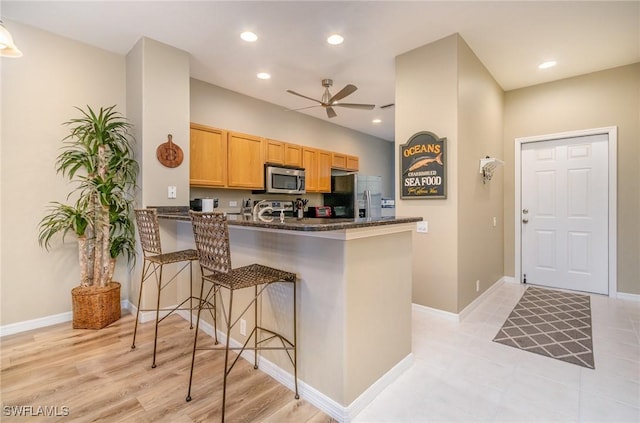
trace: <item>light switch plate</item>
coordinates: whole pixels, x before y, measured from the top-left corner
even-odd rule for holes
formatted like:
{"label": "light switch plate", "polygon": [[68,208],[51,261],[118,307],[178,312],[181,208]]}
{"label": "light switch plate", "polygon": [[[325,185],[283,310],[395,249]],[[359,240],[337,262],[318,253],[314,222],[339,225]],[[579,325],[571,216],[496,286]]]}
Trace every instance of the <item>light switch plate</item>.
{"label": "light switch plate", "polygon": [[428,222],[426,221],[419,221],[421,222],[417,222],[417,232],[422,233],[428,233]]}
{"label": "light switch plate", "polygon": [[177,187],[175,186],[168,186],[168,198],[171,199],[175,199],[177,196]]}

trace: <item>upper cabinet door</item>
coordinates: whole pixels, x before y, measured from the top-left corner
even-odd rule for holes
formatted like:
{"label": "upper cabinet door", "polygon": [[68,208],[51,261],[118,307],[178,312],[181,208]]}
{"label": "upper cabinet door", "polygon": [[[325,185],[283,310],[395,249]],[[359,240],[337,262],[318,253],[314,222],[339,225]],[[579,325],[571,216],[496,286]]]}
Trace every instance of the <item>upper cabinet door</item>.
{"label": "upper cabinet door", "polygon": [[347,156],[344,154],[333,152],[332,155],[332,162],[331,164],[332,168],[337,169],[346,169],[347,167]]}
{"label": "upper cabinet door", "polygon": [[288,166],[303,167],[302,147],[300,145],[285,143],[284,148],[285,153],[284,164]]}
{"label": "upper cabinet door", "polygon": [[359,171],[359,157],[355,156],[347,155],[346,158],[346,170],[351,171]]}
{"label": "upper cabinet door", "polygon": [[319,192],[326,193],[331,193],[331,172],[332,156],[331,152],[322,150],[318,150],[318,183],[317,187]]}
{"label": "upper cabinet door", "polygon": [[265,162],[268,163],[284,165],[285,163],[285,142],[269,139],[264,139],[265,155]]}
{"label": "upper cabinet door", "polygon": [[303,156],[303,166],[305,170],[305,183],[307,192],[318,192],[318,154],[317,150],[313,148],[304,147],[302,148]]}
{"label": "upper cabinet door", "polygon": [[228,186],[232,187],[252,189],[264,189],[264,157],[263,138],[245,134],[230,132],[228,138]]}
{"label": "upper cabinet door", "polygon": [[190,185],[199,186],[224,187],[227,183],[227,131],[195,124],[191,124],[190,131]]}

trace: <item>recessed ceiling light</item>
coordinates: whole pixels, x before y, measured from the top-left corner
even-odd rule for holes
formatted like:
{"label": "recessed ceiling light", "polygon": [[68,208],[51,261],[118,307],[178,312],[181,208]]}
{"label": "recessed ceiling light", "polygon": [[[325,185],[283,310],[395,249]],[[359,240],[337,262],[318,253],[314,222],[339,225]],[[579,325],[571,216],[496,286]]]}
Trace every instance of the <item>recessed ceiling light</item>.
{"label": "recessed ceiling light", "polygon": [[557,62],[555,61],[547,61],[545,62],[544,62],[539,65],[538,66],[539,69],[547,69],[556,66]]}
{"label": "recessed ceiling light", "polygon": [[344,39],[341,35],[337,34],[333,34],[327,38],[327,42],[332,45],[338,45],[343,43]]}
{"label": "recessed ceiling light", "polygon": [[381,123],[383,121],[380,119],[374,119],[373,118],[372,123],[377,124]]}
{"label": "recessed ceiling light", "polygon": [[258,37],[255,33],[248,31],[241,33],[241,35],[240,35],[243,40],[249,42],[255,42],[258,38]]}
{"label": "recessed ceiling light", "polygon": [[270,74],[265,72],[262,72],[257,74],[257,77],[260,79],[266,80],[271,78],[271,76]]}

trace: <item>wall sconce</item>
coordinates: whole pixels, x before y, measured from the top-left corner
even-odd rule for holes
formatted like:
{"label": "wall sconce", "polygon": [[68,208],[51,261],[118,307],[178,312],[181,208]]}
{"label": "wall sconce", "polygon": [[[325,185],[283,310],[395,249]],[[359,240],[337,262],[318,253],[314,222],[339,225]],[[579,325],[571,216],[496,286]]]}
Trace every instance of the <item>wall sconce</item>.
{"label": "wall sconce", "polygon": [[483,182],[484,183],[491,180],[493,175],[494,170],[500,166],[504,165],[504,162],[501,160],[487,156],[483,159],[480,159],[480,174],[482,174]]}
{"label": "wall sconce", "polygon": [[2,23],[0,20],[0,56],[5,57],[11,57],[15,58],[20,57],[24,54],[20,51],[14,43],[12,36]]}

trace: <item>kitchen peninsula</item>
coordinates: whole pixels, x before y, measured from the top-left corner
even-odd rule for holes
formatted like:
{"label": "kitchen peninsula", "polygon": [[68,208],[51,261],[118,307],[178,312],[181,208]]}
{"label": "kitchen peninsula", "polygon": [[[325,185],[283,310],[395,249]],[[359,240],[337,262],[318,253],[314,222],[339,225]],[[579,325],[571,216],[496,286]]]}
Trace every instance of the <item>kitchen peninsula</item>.
{"label": "kitchen peninsula", "polygon": [[[387,218],[374,219],[342,219],[286,218],[282,224],[277,217],[271,222],[237,219],[228,219],[232,263],[235,268],[256,262],[296,273],[298,277],[298,372],[301,396],[340,421],[348,421],[373,399],[375,395],[411,364],[411,296],[412,274],[412,233],[419,218]],[[263,318],[286,332],[291,330],[292,289],[284,284],[279,284],[262,300]],[[175,233],[180,248],[194,247],[190,219],[185,211],[158,208],[162,231]],[[261,364],[261,368],[287,386],[293,387],[291,367],[283,354],[265,354],[267,365]],[[243,342],[245,338],[239,334],[232,334],[236,341]]]}

